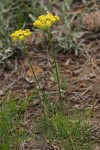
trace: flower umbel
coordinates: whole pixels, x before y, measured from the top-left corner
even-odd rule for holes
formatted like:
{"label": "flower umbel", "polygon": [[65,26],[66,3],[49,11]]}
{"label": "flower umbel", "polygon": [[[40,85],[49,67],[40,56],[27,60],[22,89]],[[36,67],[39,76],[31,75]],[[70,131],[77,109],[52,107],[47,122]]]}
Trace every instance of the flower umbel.
{"label": "flower umbel", "polygon": [[26,30],[19,29],[21,30],[18,30],[11,34],[11,38],[12,37],[14,41],[19,41],[17,40],[22,41],[23,41],[28,37],[32,34],[31,33],[30,29],[24,29]]}
{"label": "flower umbel", "polygon": [[61,19],[57,16],[55,16],[49,13],[50,14],[44,15],[42,15],[37,18],[39,19],[34,22],[36,23],[33,23],[34,28],[35,27],[39,27],[38,28],[46,30],[50,28],[54,23],[60,20]]}

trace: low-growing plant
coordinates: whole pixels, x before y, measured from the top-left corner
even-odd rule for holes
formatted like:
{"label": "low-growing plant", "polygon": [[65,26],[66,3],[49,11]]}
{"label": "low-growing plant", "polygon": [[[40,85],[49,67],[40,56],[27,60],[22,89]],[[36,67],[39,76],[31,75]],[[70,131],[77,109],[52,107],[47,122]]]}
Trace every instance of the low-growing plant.
{"label": "low-growing plant", "polygon": [[0,105],[0,150],[15,150],[20,149],[24,142],[28,141],[32,139],[33,141],[34,137],[34,133],[29,134],[31,133],[21,124],[24,124],[24,113],[28,108],[30,105],[30,101],[34,100],[33,99],[33,95],[35,94],[33,91],[33,93],[30,97],[22,99],[18,99],[16,100],[14,99],[9,95],[8,99],[4,100],[4,98],[1,98],[0,101],[1,102]]}
{"label": "low-growing plant", "polygon": [[58,148],[61,148],[65,150],[91,150],[91,146],[90,138],[91,132],[89,128],[88,120],[85,114],[81,114],[81,118],[79,114],[79,113],[75,115],[68,117],[68,115],[65,115],[58,112],[55,112],[57,113],[50,115],[52,116],[47,116],[42,119],[44,120],[39,120],[38,125],[38,131],[39,129],[45,141],[51,143],[51,144],[56,146],[56,144]]}
{"label": "low-growing plant", "polygon": [[[64,3],[62,5],[61,12],[60,16],[61,14],[63,24],[63,28],[62,32],[60,31],[61,32],[61,36],[56,39],[58,43],[58,47],[60,47],[60,51],[62,50],[64,52],[72,52],[76,54],[74,55],[78,55],[78,51],[82,49],[80,48],[84,45],[81,44],[83,44],[83,40],[80,40],[81,37],[83,33],[82,32],[81,30],[80,32],[80,28],[75,25],[74,24],[75,18],[80,18],[80,22],[82,22],[82,14],[81,16],[80,13],[78,17],[76,14],[72,14],[71,12],[72,12],[71,8],[72,2],[72,0],[64,0]],[[79,17],[80,15],[81,17]]]}
{"label": "low-growing plant", "polygon": [[19,120],[20,120],[18,116],[18,110],[15,102],[13,101],[15,100],[12,100],[8,102],[4,104],[3,103],[1,107],[0,105],[0,149],[3,150],[16,150],[16,149],[20,144],[23,140],[23,133],[20,132],[19,130],[20,130],[19,128],[20,124]]}
{"label": "low-growing plant", "polygon": [[[3,63],[10,57],[15,53],[15,51],[18,47],[18,45],[12,42],[9,37],[10,33],[16,29],[24,28],[28,26],[32,26],[32,24],[27,24],[27,22],[31,21],[31,17],[33,21],[39,15],[44,12],[44,8],[42,8],[41,1],[33,0],[29,1],[23,0],[4,0],[6,1],[0,0],[0,63]],[[32,17],[32,13],[33,15],[35,17]]]}

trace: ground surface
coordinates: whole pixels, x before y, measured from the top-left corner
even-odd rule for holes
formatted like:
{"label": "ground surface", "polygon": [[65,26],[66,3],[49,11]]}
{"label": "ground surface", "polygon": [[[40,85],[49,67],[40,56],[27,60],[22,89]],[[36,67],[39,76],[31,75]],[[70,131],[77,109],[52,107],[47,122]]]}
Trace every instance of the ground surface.
{"label": "ground surface", "polygon": [[[60,72],[64,74],[66,79],[68,83],[67,90],[63,91],[63,94],[65,107],[68,107],[67,106],[69,102],[70,109],[81,109],[85,107],[88,109],[89,107],[92,110],[90,124],[95,127],[94,128],[94,132],[95,132],[94,136],[98,136],[100,139],[100,30],[98,31],[93,31],[89,30],[88,34],[84,34],[82,38],[86,40],[83,51],[80,51],[78,56],[73,55],[75,54],[70,54],[68,53],[64,54],[60,52],[57,55],[57,60],[59,64],[60,68]],[[30,95],[33,91],[35,87],[35,84],[33,79],[32,78],[32,74],[28,65],[27,59],[23,53],[17,54],[17,56],[14,56],[8,60],[7,59],[7,64],[4,64],[0,65],[0,94],[1,96],[5,96],[5,95],[8,90],[15,99],[19,99],[21,97],[26,97]],[[35,49],[35,45],[32,46],[34,47],[29,48],[29,52],[31,57],[32,63],[36,71],[36,74],[40,82],[42,87],[47,90],[52,99],[55,95],[56,92],[57,94],[57,88],[53,77],[52,76],[51,72],[53,68],[54,65],[51,57],[46,49],[41,50]],[[27,125],[28,130],[30,130],[34,125],[34,117],[38,116],[40,113],[39,104],[37,99],[32,105],[30,105],[28,109],[25,113],[25,121]],[[38,142],[38,134],[37,136],[37,140],[29,143],[24,143],[22,150],[41,150],[43,149],[47,150],[56,150],[57,148],[52,146],[46,145],[42,143]],[[97,145],[95,150],[99,150],[100,147]]]}

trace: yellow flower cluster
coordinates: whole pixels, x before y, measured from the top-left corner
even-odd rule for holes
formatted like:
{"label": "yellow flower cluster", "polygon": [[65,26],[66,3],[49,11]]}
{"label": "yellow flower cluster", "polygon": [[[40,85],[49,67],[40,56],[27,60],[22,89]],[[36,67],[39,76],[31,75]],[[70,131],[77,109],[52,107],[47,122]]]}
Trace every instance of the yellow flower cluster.
{"label": "yellow flower cluster", "polygon": [[19,29],[21,30],[18,30],[11,34],[11,38],[12,37],[14,41],[19,41],[17,40],[23,41],[28,37],[32,34],[31,33],[30,29],[24,29],[26,30]]}
{"label": "yellow flower cluster", "polygon": [[37,27],[41,29],[47,30],[48,29],[56,22],[60,20],[61,19],[57,16],[55,16],[49,13],[50,14],[44,15],[42,15],[37,18],[39,19],[34,22],[36,23],[33,23],[33,26]]}

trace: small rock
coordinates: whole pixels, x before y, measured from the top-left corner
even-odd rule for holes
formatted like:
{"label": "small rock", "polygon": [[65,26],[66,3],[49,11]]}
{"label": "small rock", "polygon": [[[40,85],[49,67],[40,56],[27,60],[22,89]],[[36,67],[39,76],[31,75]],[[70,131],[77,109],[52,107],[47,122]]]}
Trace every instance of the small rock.
{"label": "small rock", "polygon": [[4,95],[4,91],[0,90],[0,96],[3,96]]}
{"label": "small rock", "polygon": [[92,73],[90,73],[89,77],[91,78],[89,79],[95,78],[95,75]]}
{"label": "small rock", "polygon": [[82,68],[78,68],[80,69],[75,70],[72,72],[73,76],[75,76],[79,75],[80,71],[81,73]]}

